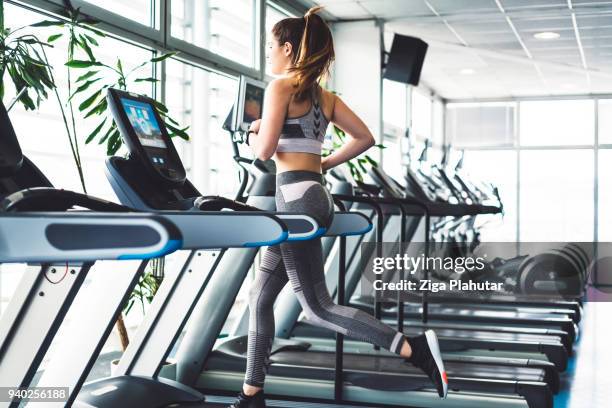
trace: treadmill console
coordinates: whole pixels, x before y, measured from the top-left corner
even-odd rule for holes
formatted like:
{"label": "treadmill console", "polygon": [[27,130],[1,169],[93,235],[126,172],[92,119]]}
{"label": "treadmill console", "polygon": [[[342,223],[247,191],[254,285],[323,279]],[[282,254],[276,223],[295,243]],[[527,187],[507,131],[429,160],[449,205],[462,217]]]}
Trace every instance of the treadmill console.
{"label": "treadmill console", "polygon": [[139,159],[149,173],[157,182],[161,182],[168,186],[175,186],[182,185],[186,178],[186,173],[179,156],[169,136],[164,123],[156,109],[154,100],[148,97],[110,88],[107,95],[108,104],[119,129],[122,137],[130,152],[130,156]]}
{"label": "treadmill console", "polygon": [[249,128],[252,122],[262,118],[265,91],[266,83],[244,76],[240,77],[238,93],[236,102],[230,113],[232,116],[232,130],[246,132]]}
{"label": "treadmill console", "polygon": [[0,101],[0,177],[5,177],[11,175],[21,168],[23,160],[23,155],[15,133],[4,105]]}

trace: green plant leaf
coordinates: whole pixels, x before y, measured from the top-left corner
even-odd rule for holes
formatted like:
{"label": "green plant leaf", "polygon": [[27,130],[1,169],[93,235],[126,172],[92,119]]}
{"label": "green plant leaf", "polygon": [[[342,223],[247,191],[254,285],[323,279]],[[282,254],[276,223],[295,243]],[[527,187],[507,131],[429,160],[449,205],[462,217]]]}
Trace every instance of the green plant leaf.
{"label": "green plant leaf", "polygon": [[99,46],[99,44],[95,38],[87,34],[83,34],[88,40],[91,44],[95,46]]}
{"label": "green plant leaf", "polygon": [[177,136],[183,139],[188,141],[189,140],[189,136],[186,132],[186,131],[189,127],[188,126],[182,129],[180,129],[166,122],[165,124],[171,132],[170,131],[170,136],[172,137]]}
{"label": "green plant leaf", "polygon": [[120,134],[118,130],[115,130],[111,135],[108,140],[107,145],[107,155],[110,156],[114,155],[119,149],[121,147],[122,141],[120,137]]}
{"label": "green plant leaf", "polygon": [[367,162],[374,167],[378,167],[378,163],[368,155],[365,155],[364,157]]}
{"label": "green plant leaf", "polygon": [[123,73],[123,69],[122,64],[120,59],[117,59],[117,63],[116,64],[117,68],[120,73]]}
{"label": "green plant leaf", "polygon": [[81,25],[82,28],[91,32],[92,32],[100,37],[106,37],[106,35],[101,31],[94,28],[89,25]]}
{"label": "green plant leaf", "polygon": [[72,60],[69,61],[65,63],[65,65],[71,68],[88,68],[94,66],[103,66],[103,64],[97,61]]}
{"label": "green plant leaf", "polygon": [[153,101],[154,106],[155,104],[156,109],[162,113],[168,113],[168,110],[166,106],[162,103],[158,101],[154,100]]}
{"label": "green plant leaf", "polygon": [[34,102],[30,97],[28,93],[28,91],[25,91],[19,99],[27,110],[35,110],[36,106]]}
{"label": "green plant leaf", "polygon": [[178,54],[177,52],[170,52],[151,59],[149,61],[154,63],[162,61],[168,58]]}
{"label": "green plant leaf", "polygon": [[100,71],[88,71],[88,72],[78,77],[75,82],[79,82],[87,79],[98,73]]}
{"label": "green plant leaf", "polygon": [[138,78],[133,81],[136,82],[153,82],[151,83],[159,82],[159,80],[153,77],[148,77],[146,78]]}
{"label": "green plant leaf", "polygon": [[112,122],[111,127],[107,130],[105,134],[98,142],[99,145],[101,145],[105,143],[114,130],[116,130],[116,126],[113,121],[113,124]]}
{"label": "green plant leaf", "polygon": [[107,103],[106,98],[102,98],[98,104],[88,112],[86,114],[84,117],[85,119],[97,114],[101,114],[105,112],[107,108]]}
{"label": "green plant leaf", "polygon": [[367,173],[367,170],[360,159],[359,161],[358,159],[357,164],[359,168],[364,174]]}
{"label": "green plant leaf", "polygon": [[95,92],[89,97],[81,103],[78,108],[80,112],[85,110],[92,105],[97,98],[101,95],[102,91],[101,89]]}
{"label": "green plant leaf", "polygon": [[99,133],[106,122],[106,119],[104,119],[87,137],[85,141],[85,144],[87,144],[91,142]]}
{"label": "green plant leaf", "polygon": [[77,43],[86,53],[91,61],[95,61],[95,56],[94,56],[92,51],[88,44],[86,39],[83,35],[79,35],[79,41],[77,41]]}
{"label": "green plant leaf", "polygon": [[169,121],[170,123],[175,125],[178,126],[179,126],[179,123],[177,121],[170,117],[165,115],[163,115],[165,120]]}
{"label": "green plant leaf", "polygon": [[44,27],[57,26],[62,27],[66,24],[64,22],[55,20],[45,20],[30,25],[30,27]]}
{"label": "green plant leaf", "polygon": [[381,143],[378,144],[375,144],[374,147],[376,147],[380,149],[384,149],[388,147]]}
{"label": "green plant leaf", "polygon": [[61,33],[56,34],[51,35],[47,38],[47,42],[50,43],[51,43],[62,37],[64,35]]}
{"label": "green plant leaf", "polygon": [[80,93],[88,89],[91,85],[100,80],[102,79],[100,78],[96,78],[92,80],[90,80],[88,81],[79,86],[68,99],[69,101],[75,96],[79,93]]}

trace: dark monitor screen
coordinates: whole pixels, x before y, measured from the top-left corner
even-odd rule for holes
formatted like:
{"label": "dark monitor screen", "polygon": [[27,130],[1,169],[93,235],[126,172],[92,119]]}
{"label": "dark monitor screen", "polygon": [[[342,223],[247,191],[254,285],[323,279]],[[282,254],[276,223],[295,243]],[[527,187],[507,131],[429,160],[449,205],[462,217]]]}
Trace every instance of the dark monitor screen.
{"label": "dark monitor screen", "polygon": [[232,114],[232,130],[246,132],[249,128],[252,122],[262,118],[264,103],[264,98],[266,83],[242,75],[240,78],[237,97]]}
{"label": "dark monitor screen", "polygon": [[121,98],[123,108],[139,140],[144,147],[153,147],[163,149],[167,148],[166,144],[163,139],[159,124],[155,116],[153,108],[150,104],[137,101],[125,98]]}
{"label": "dark monitor screen", "polygon": [[264,100],[264,89],[247,82],[245,92],[245,99],[244,106],[243,123],[250,123],[262,117],[263,104]]}
{"label": "dark monitor screen", "polygon": [[108,104],[123,140],[128,148],[131,162],[140,162],[144,169],[156,182],[160,182],[169,187],[182,185],[186,178],[186,173],[179,156],[170,137],[165,124],[157,109],[157,102],[146,96],[110,88],[107,95]]}

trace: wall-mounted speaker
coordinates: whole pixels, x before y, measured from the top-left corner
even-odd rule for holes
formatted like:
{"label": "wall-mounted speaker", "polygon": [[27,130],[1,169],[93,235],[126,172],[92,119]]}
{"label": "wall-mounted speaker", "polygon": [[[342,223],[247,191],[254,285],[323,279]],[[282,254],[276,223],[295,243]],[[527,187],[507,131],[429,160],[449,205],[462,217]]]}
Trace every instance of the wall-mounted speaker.
{"label": "wall-mounted speaker", "polygon": [[383,78],[399,82],[417,86],[419,82],[422,68],[428,47],[428,44],[419,38],[395,34],[390,52],[388,54],[388,58],[384,68],[384,73]]}

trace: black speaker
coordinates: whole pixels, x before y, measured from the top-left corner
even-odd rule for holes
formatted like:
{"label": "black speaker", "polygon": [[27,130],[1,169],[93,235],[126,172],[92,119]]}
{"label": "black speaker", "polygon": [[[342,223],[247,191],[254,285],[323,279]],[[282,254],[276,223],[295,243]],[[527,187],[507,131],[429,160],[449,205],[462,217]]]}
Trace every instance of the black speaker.
{"label": "black speaker", "polygon": [[428,44],[419,38],[395,34],[385,67],[383,77],[387,79],[407,84],[418,85],[426,53],[428,48]]}

